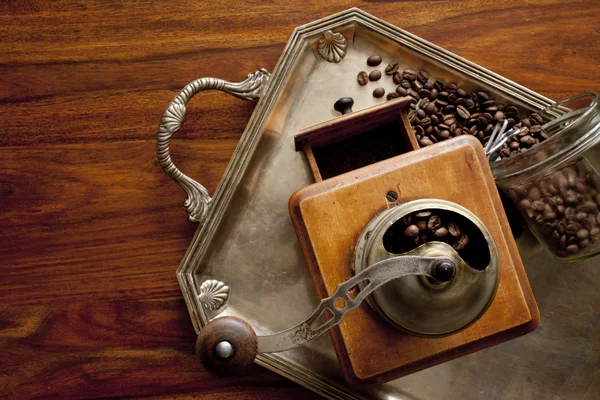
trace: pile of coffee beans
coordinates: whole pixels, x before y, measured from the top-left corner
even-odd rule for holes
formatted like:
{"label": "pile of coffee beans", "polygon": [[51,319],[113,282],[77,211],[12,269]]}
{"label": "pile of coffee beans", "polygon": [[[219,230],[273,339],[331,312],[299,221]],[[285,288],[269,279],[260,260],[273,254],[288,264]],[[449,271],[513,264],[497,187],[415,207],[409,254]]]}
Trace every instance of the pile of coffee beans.
{"label": "pile of coffee beans", "polygon": [[538,237],[545,240],[551,250],[559,257],[571,257],[580,255],[600,238],[600,194],[598,190],[600,186],[600,178],[596,175],[595,171],[584,162],[580,161],[553,173],[549,176],[525,187],[514,187],[507,190],[507,194],[512,197],[517,206],[532,223],[532,227],[538,232]]}
{"label": "pile of coffee beans", "polygon": [[422,210],[403,217],[398,226],[394,226],[394,229],[389,229],[384,236],[384,246],[389,252],[398,254],[409,251],[425,243],[432,241],[440,241],[448,243],[457,251],[463,250],[469,242],[469,236],[462,231],[460,223],[452,218],[451,214],[440,212],[436,210]]}
{"label": "pile of coffee beans", "polygon": [[[519,107],[496,102],[489,93],[483,91],[469,92],[454,83],[445,83],[440,80],[431,79],[428,72],[424,70],[417,71],[410,69],[400,71],[398,62],[392,61],[386,66],[384,71],[397,86],[394,92],[388,93],[386,98],[389,100],[403,96],[411,96],[412,102],[408,116],[419,144],[423,147],[461,135],[472,135],[485,145],[489,139],[496,123],[505,119],[509,122],[507,129],[516,127],[520,130],[519,134],[507,141],[499,151],[500,157],[505,158],[524,151],[548,138],[547,134],[542,128],[544,121],[538,113],[531,113],[527,118],[521,118],[522,113]],[[357,81],[363,86],[373,81],[377,81],[383,76],[379,70],[374,70],[369,73],[362,71],[358,74]],[[378,54],[367,58],[367,66],[375,67],[381,64],[382,58]],[[385,95],[385,88],[379,87],[373,91],[373,97],[380,98]]]}

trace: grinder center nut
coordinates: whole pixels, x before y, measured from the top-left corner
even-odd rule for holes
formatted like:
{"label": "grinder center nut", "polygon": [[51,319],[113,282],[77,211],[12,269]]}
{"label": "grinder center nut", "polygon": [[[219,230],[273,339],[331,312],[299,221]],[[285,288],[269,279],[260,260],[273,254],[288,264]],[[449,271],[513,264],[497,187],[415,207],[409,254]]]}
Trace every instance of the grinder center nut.
{"label": "grinder center nut", "polygon": [[437,281],[442,282],[447,282],[451,280],[455,277],[456,273],[456,266],[452,261],[448,260],[441,260],[435,264],[432,270],[432,275]]}

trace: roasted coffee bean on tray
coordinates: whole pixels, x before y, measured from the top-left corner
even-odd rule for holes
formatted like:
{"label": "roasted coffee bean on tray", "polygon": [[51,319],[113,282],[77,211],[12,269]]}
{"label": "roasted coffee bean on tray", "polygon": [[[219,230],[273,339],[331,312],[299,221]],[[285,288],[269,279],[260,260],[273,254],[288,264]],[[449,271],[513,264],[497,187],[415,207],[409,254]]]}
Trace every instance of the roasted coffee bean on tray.
{"label": "roasted coffee bean on tray", "polygon": [[372,66],[378,66],[382,61],[382,59],[380,55],[371,55],[367,60],[367,65]]}
{"label": "roasted coffee bean on tray", "polygon": [[373,91],[373,95],[375,98],[379,98],[383,97],[385,93],[385,89],[381,87],[378,88],[377,88]]}
{"label": "roasted coffee bean on tray", "polygon": [[364,86],[369,82],[369,75],[366,71],[362,71],[358,73],[357,78],[359,85]]}
{"label": "roasted coffee bean on tray", "polygon": [[[420,145],[426,146],[461,135],[472,135],[485,145],[489,139],[497,122],[507,119],[508,123],[508,129],[515,127],[521,132],[504,144],[500,151],[500,157],[505,158],[524,151],[548,138],[547,133],[540,127],[544,122],[540,115],[533,113],[527,118],[520,119],[520,111],[517,106],[498,103],[485,91],[471,93],[453,83],[445,83],[439,80],[432,82],[427,78],[423,87],[416,92],[417,96],[413,96],[413,104],[409,113],[409,119]],[[415,76],[415,70],[404,70],[401,75],[411,79]],[[419,78],[416,82],[422,81],[429,76],[425,70],[416,74]],[[433,87],[429,89],[424,88],[426,84]]]}
{"label": "roasted coffee bean on tray", "polygon": [[526,186],[512,187],[506,191],[521,211],[530,221],[540,240],[545,242],[550,249],[559,257],[575,257],[594,245],[600,238],[600,178],[595,171],[584,162],[580,161],[554,172],[548,176]]}
{"label": "roasted coffee bean on tray", "polygon": [[380,71],[376,70],[374,70],[370,72],[368,77],[370,81],[376,81],[380,79],[382,75]]}
{"label": "roasted coffee bean on tray", "polygon": [[394,61],[391,61],[385,69],[385,73],[388,75],[393,75],[398,71],[399,67],[399,66],[398,62]]}
{"label": "roasted coffee bean on tray", "polygon": [[[426,70],[400,69],[397,61],[392,61],[385,67],[385,73],[392,77],[392,81],[397,85],[396,92],[399,96],[412,96],[411,108],[408,115],[418,142],[423,147],[461,135],[470,135],[476,137],[484,146],[490,138],[495,126],[498,122],[507,119],[509,129],[516,127],[520,133],[508,140],[499,150],[500,157],[505,158],[523,152],[547,139],[548,135],[542,128],[544,121],[538,113],[532,113],[527,116],[517,106],[498,102],[488,93],[482,90],[470,92],[452,82],[447,83],[431,78]],[[367,64],[371,66],[379,65],[382,61],[379,55],[368,57]],[[380,71],[374,70],[368,76],[369,81],[378,81],[382,75]],[[358,74],[358,84],[367,85],[364,72]],[[385,93],[378,89],[372,93],[377,98],[383,97]],[[389,93],[386,100],[391,100],[398,97]],[[421,109],[424,113],[417,113]]]}

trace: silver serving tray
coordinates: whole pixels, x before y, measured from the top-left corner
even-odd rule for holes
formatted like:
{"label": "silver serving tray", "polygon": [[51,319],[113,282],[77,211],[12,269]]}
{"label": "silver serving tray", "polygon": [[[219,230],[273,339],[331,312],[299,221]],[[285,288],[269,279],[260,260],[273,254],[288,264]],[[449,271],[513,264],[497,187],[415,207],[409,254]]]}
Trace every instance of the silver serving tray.
{"label": "silver serving tray", "polygon": [[[295,152],[293,136],[297,130],[337,117],[332,105],[341,96],[352,96],[355,100],[355,112],[386,100],[372,97],[373,84],[361,88],[356,82],[357,72],[366,67],[365,60],[370,54],[382,54],[384,61],[380,68],[393,58],[401,63],[401,68],[426,69],[433,78],[457,82],[466,89],[482,88],[509,102],[531,110],[538,110],[552,104],[551,100],[355,8],[295,28],[272,75],[263,70],[250,75],[246,81],[236,84],[213,78],[202,78],[186,86],[170,104],[161,121],[157,144],[159,161],[165,170],[189,194],[186,203],[190,220],[199,222],[199,227],[176,273],[196,332],[217,315],[238,316],[249,322],[259,333],[271,333],[296,325],[319,304],[288,213],[288,199],[293,192],[314,182],[302,152]],[[544,253],[527,232],[518,243],[542,316],[540,327],[529,335],[376,387],[351,387],[344,381],[329,336],[324,336],[300,348],[280,353],[258,355],[257,363],[328,398],[353,399],[413,399],[436,398],[454,399],[505,398],[592,398],[599,391],[597,373],[600,366],[600,293],[593,282],[600,282],[600,270],[592,259],[574,266],[560,264]],[[185,103],[197,93],[209,89],[221,90],[242,98],[260,100],[212,200],[202,185],[181,173],[171,161],[169,153],[170,138],[185,120]],[[383,78],[377,85],[393,91],[392,80]]]}

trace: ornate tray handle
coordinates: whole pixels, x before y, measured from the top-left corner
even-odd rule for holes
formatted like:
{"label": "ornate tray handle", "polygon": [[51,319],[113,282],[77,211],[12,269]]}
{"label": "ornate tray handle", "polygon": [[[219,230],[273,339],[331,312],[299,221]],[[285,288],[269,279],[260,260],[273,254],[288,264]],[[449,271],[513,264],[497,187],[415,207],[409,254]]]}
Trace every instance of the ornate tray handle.
{"label": "ornate tray handle", "polygon": [[258,99],[263,92],[270,77],[269,73],[265,69],[249,74],[245,81],[237,83],[230,82],[216,78],[200,78],[186,85],[169,104],[163,115],[159,126],[157,142],[157,157],[162,168],[167,174],[172,179],[184,189],[187,194],[187,199],[184,204],[187,209],[189,221],[203,224],[211,199],[205,187],[180,171],[174,164],[170,155],[170,141],[172,136],[182,125],[185,119],[187,102],[198,93],[205,90],[219,90],[239,98],[247,100]]}

